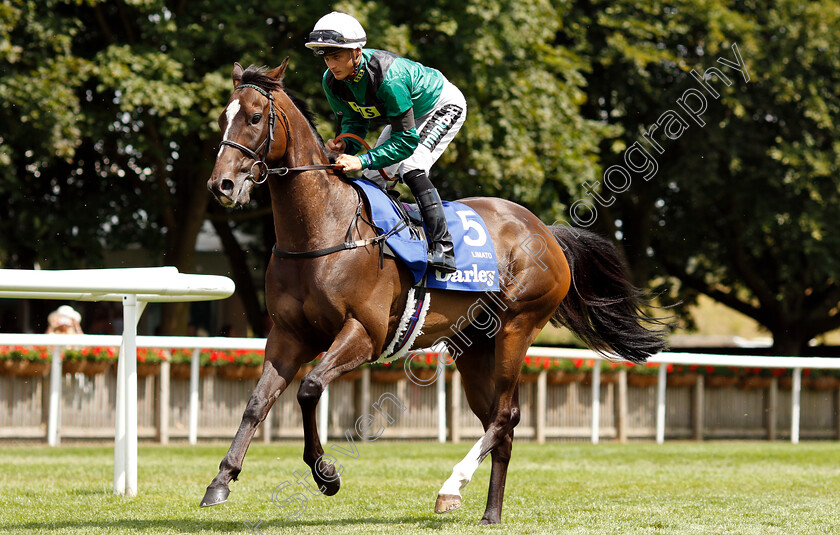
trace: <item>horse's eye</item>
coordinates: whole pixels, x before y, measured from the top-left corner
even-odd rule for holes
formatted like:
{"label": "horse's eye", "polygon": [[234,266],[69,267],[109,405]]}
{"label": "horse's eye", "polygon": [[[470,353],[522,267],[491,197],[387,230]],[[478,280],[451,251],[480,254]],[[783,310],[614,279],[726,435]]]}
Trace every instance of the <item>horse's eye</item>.
{"label": "horse's eye", "polygon": [[260,114],[255,114],[252,118],[251,120],[251,124],[258,124],[262,119],[262,115]]}

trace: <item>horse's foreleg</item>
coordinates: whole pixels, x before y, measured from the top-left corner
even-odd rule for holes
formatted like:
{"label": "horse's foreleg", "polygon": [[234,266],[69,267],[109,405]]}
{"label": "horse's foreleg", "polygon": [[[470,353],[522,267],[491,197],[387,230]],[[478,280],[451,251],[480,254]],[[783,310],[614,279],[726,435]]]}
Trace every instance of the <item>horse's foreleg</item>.
{"label": "horse's foreleg", "polygon": [[219,472],[207,488],[205,495],[201,502],[202,507],[216,505],[226,501],[230,492],[228,485],[231,481],[236,480],[241,471],[245,455],[258,426],[266,417],[275,401],[293,379],[302,362],[307,358],[303,356],[303,348],[296,343],[284,340],[278,335],[270,334],[267,342],[265,362],[261,377],[248,402],[239,427],[228,451],[219,466]]}
{"label": "horse's foreleg", "polygon": [[356,319],[350,319],[345,324],[319,364],[302,379],[297,398],[301,407],[305,442],[303,459],[311,469],[315,481],[320,491],[327,496],[335,495],[340,488],[340,476],[333,464],[325,463],[324,453],[317,430],[316,417],[316,407],[324,390],[330,382],[349,371],[368,361],[372,354],[373,344],[364,327]]}

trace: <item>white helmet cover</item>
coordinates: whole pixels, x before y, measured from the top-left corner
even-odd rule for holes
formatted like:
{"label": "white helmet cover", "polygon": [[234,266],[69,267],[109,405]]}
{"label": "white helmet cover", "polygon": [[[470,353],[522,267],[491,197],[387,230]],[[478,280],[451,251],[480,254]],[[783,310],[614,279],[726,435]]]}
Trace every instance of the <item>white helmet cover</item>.
{"label": "white helmet cover", "polygon": [[318,20],[309,36],[309,41],[304,45],[318,55],[324,55],[329,48],[345,48],[350,49],[363,48],[366,42],[366,33],[360,23],[353,17],[344,13],[333,11]]}

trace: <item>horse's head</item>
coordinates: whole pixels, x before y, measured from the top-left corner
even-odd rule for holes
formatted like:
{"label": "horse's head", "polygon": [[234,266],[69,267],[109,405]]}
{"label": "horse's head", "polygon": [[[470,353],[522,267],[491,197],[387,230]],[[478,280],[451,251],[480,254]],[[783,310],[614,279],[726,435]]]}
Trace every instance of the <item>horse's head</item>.
{"label": "horse's head", "polygon": [[267,72],[253,66],[245,70],[236,62],[232,74],[234,90],[219,120],[222,139],[214,168],[208,183],[208,188],[222,205],[230,207],[249,203],[252,186],[266,180],[269,163],[278,161],[285,156],[288,146],[287,120],[274,101],[274,93],[282,90],[282,78],[288,63],[288,57],[279,67]]}

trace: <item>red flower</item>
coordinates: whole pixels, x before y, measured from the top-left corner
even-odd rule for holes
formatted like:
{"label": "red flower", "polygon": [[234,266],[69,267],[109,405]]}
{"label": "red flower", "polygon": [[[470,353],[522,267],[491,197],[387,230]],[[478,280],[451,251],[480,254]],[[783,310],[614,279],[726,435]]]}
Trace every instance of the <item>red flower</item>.
{"label": "red flower", "polygon": [[579,359],[573,359],[573,363],[574,367],[579,369],[580,368],[582,367],[584,362],[583,359],[577,358]]}
{"label": "red flower", "polygon": [[669,364],[666,366],[667,372],[669,372],[670,373],[674,371],[674,366],[673,364]]}
{"label": "red flower", "polygon": [[145,355],[139,354],[138,353],[137,360],[140,362],[145,362],[146,360],[146,359]]}
{"label": "red flower", "polygon": [[712,374],[714,373],[714,367],[712,366],[706,366],[706,369],[707,373]]}
{"label": "red flower", "polygon": [[532,357],[529,356],[525,356],[524,361],[525,366],[530,367],[532,362]]}
{"label": "red flower", "polygon": [[547,370],[550,368],[551,364],[550,359],[547,358],[543,360],[543,368]]}

